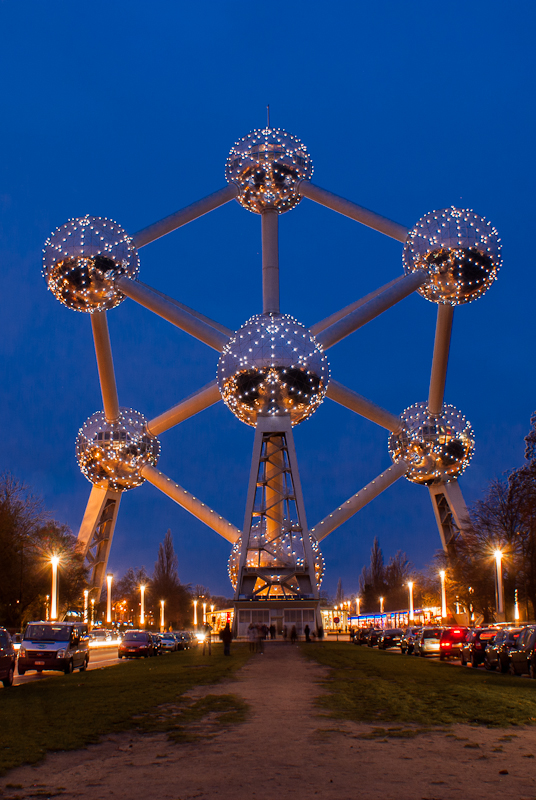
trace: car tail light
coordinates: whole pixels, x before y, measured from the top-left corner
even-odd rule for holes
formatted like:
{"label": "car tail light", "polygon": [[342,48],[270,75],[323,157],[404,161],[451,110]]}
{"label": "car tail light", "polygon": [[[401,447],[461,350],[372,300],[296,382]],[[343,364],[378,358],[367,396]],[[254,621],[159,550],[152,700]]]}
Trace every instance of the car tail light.
{"label": "car tail light", "polygon": [[451,642],[441,642],[440,645],[442,647],[451,647]]}
{"label": "car tail light", "polygon": [[474,645],[474,648],[477,649],[482,649],[482,644],[480,642],[476,642]]}

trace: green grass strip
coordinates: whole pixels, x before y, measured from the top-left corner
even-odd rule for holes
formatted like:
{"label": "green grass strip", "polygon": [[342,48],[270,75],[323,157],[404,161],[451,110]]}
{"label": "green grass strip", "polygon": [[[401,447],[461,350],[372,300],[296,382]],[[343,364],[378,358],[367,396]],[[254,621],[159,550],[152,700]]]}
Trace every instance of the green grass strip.
{"label": "green grass strip", "polygon": [[[0,691],[0,775],[21,764],[38,762],[49,751],[76,749],[98,741],[104,734],[133,729],[158,730],[158,725],[151,726],[148,720],[156,717],[155,708],[163,704],[180,703],[185,692],[198,685],[210,685],[230,678],[250,657],[247,645],[233,645],[231,657],[218,653],[203,657],[199,649],[162,655],[156,658],[132,660],[120,665],[64,676],[52,676],[46,680],[25,684]],[[208,713],[213,710],[218,712],[220,721],[238,721],[243,718],[244,710],[237,699],[235,716],[232,701],[207,703]],[[184,717],[181,728],[190,721],[194,711]],[[204,710],[202,701],[198,701],[198,713]],[[171,730],[173,726],[169,723],[159,729]],[[143,715],[147,715],[147,722],[142,723]]]}
{"label": "green grass strip", "polygon": [[318,705],[327,710],[332,717],[371,723],[392,722],[432,726],[460,723],[501,727],[521,725],[532,725],[536,723],[536,682],[528,679],[459,667],[447,663],[382,651],[346,643],[301,644],[303,654],[330,668],[329,677],[323,684],[328,692],[318,698]]}

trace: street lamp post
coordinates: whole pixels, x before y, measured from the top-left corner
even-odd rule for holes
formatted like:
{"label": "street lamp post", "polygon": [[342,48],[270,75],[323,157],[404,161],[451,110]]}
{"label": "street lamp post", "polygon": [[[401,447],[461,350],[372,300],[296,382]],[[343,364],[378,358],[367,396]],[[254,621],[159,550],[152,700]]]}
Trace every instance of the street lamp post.
{"label": "street lamp post", "polygon": [[84,594],[84,614],[83,619],[86,624],[88,623],[88,603],[89,591],[86,589],[83,594]]}
{"label": "street lamp post", "polygon": [[140,587],[140,626],[145,626],[145,600],[144,602],[145,595],[145,591],[146,587],[143,583]]}
{"label": "street lamp post", "polygon": [[50,560],[52,567],[52,575],[51,598],[51,608],[50,617],[51,621],[57,620],[58,612],[58,590],[57,582],[58,572],[59,556],[52,556]]}
{"label": "street lamp post", "polygon": [[384,598],[382,597],[379,598],[380,602],[380,614],[383,614]]}
{"label": "street lamp post", "polygon": [[113,575],[109,572],[106,577],[107,585],[107,613],[106,622],[111,625],[112,619],[112,585]]}
{"label": "street lamp post", "polygon": [[205,602],[203,602],[203,625],[206,625],[206,611],[207,603]]}
{"label": "street lamp post", "polygon": [[165,600],[162,599],[160,602],[161,609],[160,620],[160,629],[162,633],[165,629],[165,610],[164,612],[165,604]]}
{"label": "street lamp post", "polygon": [[93,598],[91,598],[91,627],[93,627],[94,623],[95,603],[95,599]]}
{"label": "street lamp post", "polygon": [[518,623],[520,618],[519,608],[518,597],[518,589],[516,588],[514,592],[514,620],[517,624]]}
{"label": "street lamp post", "polygon": [[198,603],[197,599],[195,599],[193,600],[194,612],[193,623],[195,628],[197,628],[197,603]]}
{"label": "street lamp post", "polygon": [[501,550],[497,549],[494,554],[496,562],[496,605],[498,614],[504,614],[504,594],[502,576],[502,560],[503,554]]}
{"label": "street lamp post", "polygon": [[441,615],[442,619],[445,619],[447,615],[446,592],[445,581],[445,576],[446,574],[444,570],[441,570],[439,574],[441,581]]}
{"label": "street lamp post", "polygon": [[408,581],[407,586],[408,584],[409,596],[409,621],[410,623],[414,622],[414,613],[413,592],[413,588],[414,584],[413,581]]}
{"label": "street lamp post", "polygon": [[358,617],[360,614],[360,597],[357,596],[355,600],[356,606],[356,613]]}

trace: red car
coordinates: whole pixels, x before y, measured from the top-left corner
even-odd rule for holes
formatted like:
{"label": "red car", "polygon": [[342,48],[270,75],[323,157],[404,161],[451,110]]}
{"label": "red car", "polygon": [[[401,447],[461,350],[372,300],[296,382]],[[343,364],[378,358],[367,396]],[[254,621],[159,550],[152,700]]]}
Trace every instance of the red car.
{"label": "red car", "polygon": [[119,646],[118,653],[119,658],[149,657],[155,655],[154,646],[151,634],[145,631],[135,630],[130,630],[125,633],[122,641]]}
{"label": "red car", "polygon": [[451,627],[443,630],[441,634],[440,643],[440,660],[444,660],[450,658],[459,657],[469,629],[466,627]]}

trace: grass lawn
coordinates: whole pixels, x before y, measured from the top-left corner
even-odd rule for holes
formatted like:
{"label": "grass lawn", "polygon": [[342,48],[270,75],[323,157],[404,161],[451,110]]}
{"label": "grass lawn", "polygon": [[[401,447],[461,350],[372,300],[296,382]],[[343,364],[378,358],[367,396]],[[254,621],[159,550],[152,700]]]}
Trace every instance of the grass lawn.
{"label": "grass lawn", "polygon": [[213,656],[202,656],[201,649],[166,654],[157,658],[134,660],[119,665],[66,676],[55,676],[43,681],[25,684],[0,691],[0,775],[18,765],[39,761],[48,751],[75,749],[97,741],[104,734],[131,729],[170,731],[175,739],[180,739],[186,724],[207,714],[221,715],[221,721],[227,723],[241,720],[245,714],[244,704],[232,695],[197,702],[193,708],[185,709],[179,725],[177,714],[162,713],[155,707],[165,704],[181,704],[181,696],[194,686],[214,683],[227,679],[249,659],[247,645],[234,644],[229,658],[216,648]]}
{"label": "grass lawn", "polygon": [[536,681],[461,667],[421,658],[404,656],[394,652],[386,652],[346,643],[301,644],[303,654],[330,668],[330,674],[324,685],[327,692],[318,698],[318,704],[334,717],[357,721],[376,722],[415,723],[422,726],[444,725],[454,723],[503,727],[536,723]]}

